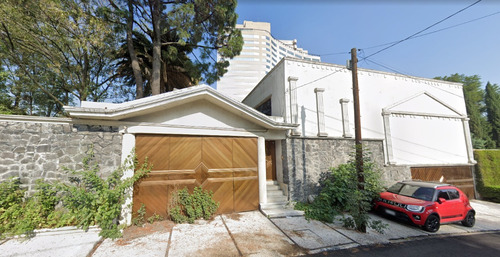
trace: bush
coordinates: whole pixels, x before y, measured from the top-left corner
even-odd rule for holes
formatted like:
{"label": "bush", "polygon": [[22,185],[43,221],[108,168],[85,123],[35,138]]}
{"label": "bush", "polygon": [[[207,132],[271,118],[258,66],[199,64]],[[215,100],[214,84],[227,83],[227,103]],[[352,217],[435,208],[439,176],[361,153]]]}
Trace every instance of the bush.
{"label": "bush", "polygon": [[187,188],[177,191],[172,198],[172,202],[171,207],[169,213],[172,220],[177,223],[183,223],[185,222],[192,223],[196,220],[202,218],[206,220],[211,219],[216,212],[219,206],[219,203],[214,201],[212,192],[205,191],[200,187],[195,187],[192,193],[190,195]]}
{"label": "bush", "polygon": [[34,229],[59,227],[74,224],[75,220],[68,212],[62,209],[55,208],[61,199],[57,194],[57,185],[46,183],[40,180],[36,182],[36,193],[31,197],[24,197],[26,191],[20,188],[20,183],[18,178],[12,178],[0,184],[1,197],[0,204],[0,231],[1,237],[24,234],[32,237]]}
{"label": "bush", "polygon": [[500,150],[474,150],[474,156],[477,161],[476,170],[476,187],[482,199],[500,203]]}
{"label": "bush", "polygon": [[94,155],[93,150],[89,149],[88,155],[83,161],[83,171],[72,171],[77,176],[71,178],[72,185],[66,185],[61,189],[64,193],[63,202],[64,206],[74,215],[79,222],[78,226],[85,229],[92,225],[98,225],[101,229],[100,236],[108,238],[117,238],[122,235],[118,227],[118,219],[121,213],[121,206],[125,201],[127,196],[126,191],[134,185],[134,183],[148,174],[150,170],[146,160],[142,166],[136,169],[133,176],[122,180],[123,175],[125,170],[134,169],[137,165],[137,159],[129,156],[124,165],[113,171],[107,179],[103,179],[98,175],[99,169],[98,165],[92,162]]}
{"label": "bush", "polygon": [[100,235],[104,237],[116,238],[122,235],[118,227],[118,218],[121,213],[121,207],[127,196],[126,192],[137,181],[149,172],[147,161],[137,169],[133,177],[122,180],[124,170],[133,169],[137,164],[136,158],[128,157],[126,165],[116,169],[107,179],[103,179],[98,175],[99,167],[95,164],[91,164],[94,156],[92,148],[83,162],[84,170],[72,173],[78,176],[70,178],[71,184],[54,183],[52,184],[41,181],[36,181],[36,193],[31,197],[24,197],[26,191],[21,188],[19,179],[10,179],[0,183],[0,233],[1,237],[24,234],[31,236],[35,229],[59,227],[70,225],[76,225],[86,230],[90,225],[98,225],[101,229]]}
{"label": "bush", "polygon": [[296,208],[304,210],[306,219],[313,219],[331,223],[335,220],[336,216],[342,221],[345,227],[359,229],[364,226],[368,226],[382,233],[384,225],[376,221],[370,221],[367,213],[371,210],[373,201],[379,194],[382,190],[382,184],[380,180],[380,174],[374,170],[374,163],[365,157],[364,160],[364,190],[358,190],[358,180],[355,161],[352,160],[346,164],[342,164],[335,168],[331,168],[329,172],[320,183],[321,185],[321,191],[311,204],[299,203]]}

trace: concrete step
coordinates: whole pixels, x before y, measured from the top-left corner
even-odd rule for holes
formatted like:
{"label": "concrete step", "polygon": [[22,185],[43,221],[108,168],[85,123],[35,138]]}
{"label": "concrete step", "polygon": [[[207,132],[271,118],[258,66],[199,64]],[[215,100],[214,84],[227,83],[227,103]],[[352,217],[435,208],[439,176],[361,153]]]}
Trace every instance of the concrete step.
{"label": "concrete step", "polygon": [[266,186],[266,190],[268,191],[281,190],[279,186],[280,185],[271,184],[271,185],[269,184],[267,185]]}
{"label": "concrete step", "polygon": [[283,192],[280,190],[267,190],[267,194],[268,198],[270,196],[284,196]]}
{"label": "concrete step", "polygon": [[278,185],[278,182],[274,180],[267,180],[266,183],[268,185]]}
{"label": "concrete step", "polygon": [[286,196],[282,195],[268,195],[267,200],[268,203],[279,202],[287,202],[287,200],[288,200]]}
{"label": "concrete step", "polygon": [[287,201],[282,201],[280,202],[273,202],[269,203],[261,204],[261,208],[270,209],[277,209],[282,208],[280,209],[287,208],[289,204]]}
{"label": "concrete step", "polygon": [[269,218],[278,218],[291,217],[302,216],[305,214],[303,213],[305,212],[291,209],[280,208],[282,209],[266,209],[264,208],[260,210],[263,212],[264,216],[265,215]]}

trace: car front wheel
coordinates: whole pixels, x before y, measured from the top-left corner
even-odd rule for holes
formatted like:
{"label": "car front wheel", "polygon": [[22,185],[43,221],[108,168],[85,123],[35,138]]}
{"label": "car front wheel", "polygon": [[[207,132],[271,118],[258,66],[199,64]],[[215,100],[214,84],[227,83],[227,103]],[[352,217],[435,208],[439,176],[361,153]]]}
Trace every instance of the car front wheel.
{"label": "car front wheel", "polygon": [[463,225],[467,227],[473,227],[475,223],[475,213],[473,211],[469,211],[466,216],[464,220],[462,221],[462,225]]}
{"label": "car front wheel", "polygon": [[424,225],[424,229],[427,231],[431,232],[435,232],[439,230],[440,226],[440,220],[438,216],[436,215],[430,215],[427,219]]}

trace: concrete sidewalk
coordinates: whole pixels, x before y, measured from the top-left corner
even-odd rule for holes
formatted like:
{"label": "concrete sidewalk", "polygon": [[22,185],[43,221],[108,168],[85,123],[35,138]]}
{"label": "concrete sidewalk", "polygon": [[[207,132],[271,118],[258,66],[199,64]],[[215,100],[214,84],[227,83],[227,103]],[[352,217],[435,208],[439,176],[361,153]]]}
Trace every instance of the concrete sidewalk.
{"label": "concrete sidewalk", "polygon": [[216,216],[213,221],[199,221],[195,224],[177,224],[167,231],[152,233],[145,236],[126,241],[120,240],[100,239],[96,229],[86,232],[64,228],[41,233],[29,240],[12,239],[1,242],[0,249],[0,256],[154,256],[294,256],[320,252],[326,250],[344,249],[363,245],[382,244],[438,235],[454,235],[477,232],[500,231],[500,204],[491,203],[473,200],[472,205],[477,211],[475,227],[469,228],[456,224],[443,225],[437,233],[429,233],[415,226],[389,220],[375,215],[371,215],[372,219],[382,220],[390,226],[383,235],[369,229],[366,234],[343,228],[340,223],[327,224],[316,221],[308,221],[302,216],[268,218],[258,211]]}

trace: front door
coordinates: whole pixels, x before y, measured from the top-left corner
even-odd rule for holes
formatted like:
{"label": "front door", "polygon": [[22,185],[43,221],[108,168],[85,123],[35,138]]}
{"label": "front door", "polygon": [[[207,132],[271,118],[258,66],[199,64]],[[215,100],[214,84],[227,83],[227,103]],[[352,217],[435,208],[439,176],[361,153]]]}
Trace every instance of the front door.
{"label": "front door", "polygon": [[265,142],[266,160],[266,179],[269,180],[276,180],[276,168],[275,147],[275,141],[267,141]]}

